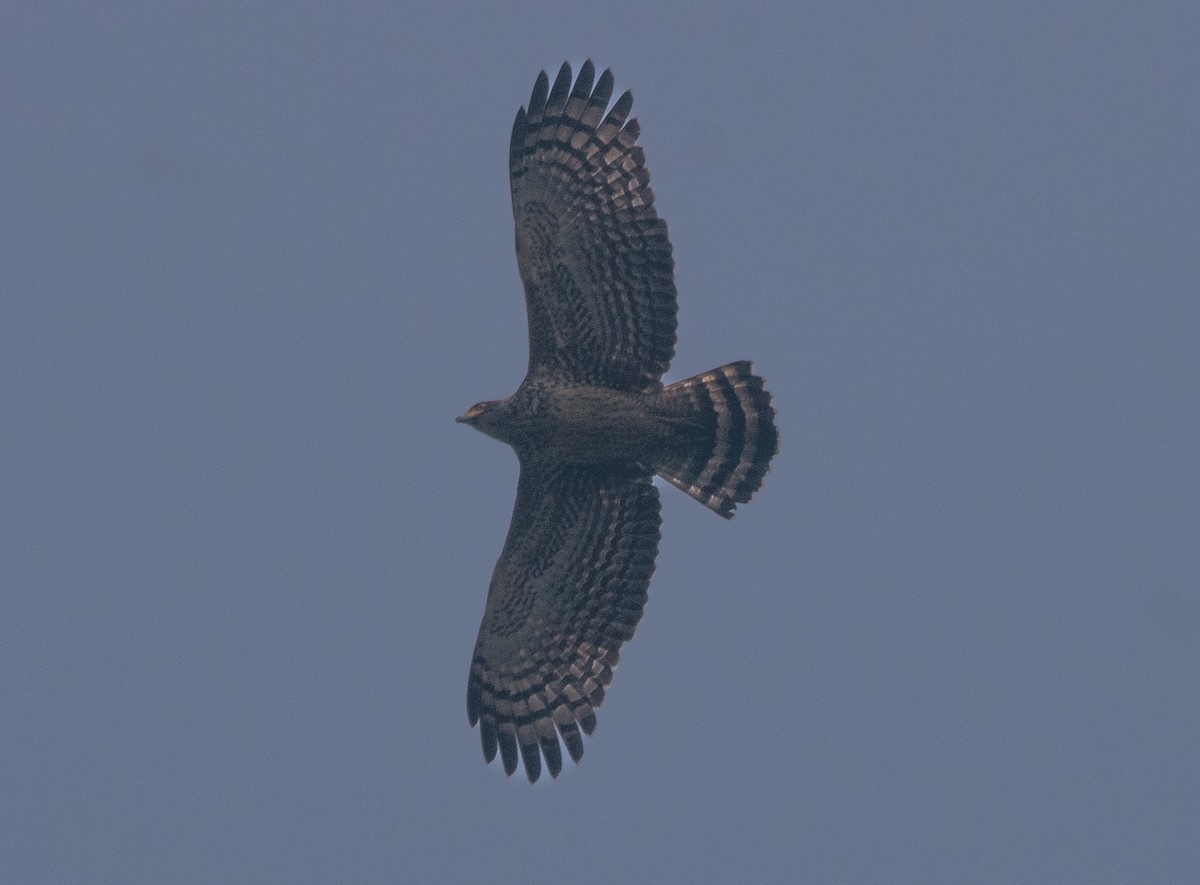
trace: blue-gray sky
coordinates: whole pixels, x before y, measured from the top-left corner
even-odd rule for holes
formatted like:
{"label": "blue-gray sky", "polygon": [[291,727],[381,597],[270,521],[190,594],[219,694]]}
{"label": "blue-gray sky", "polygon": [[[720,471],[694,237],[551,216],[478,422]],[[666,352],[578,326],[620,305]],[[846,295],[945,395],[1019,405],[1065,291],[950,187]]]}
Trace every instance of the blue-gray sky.
{"label": "blue-gray sky", "polygon": [[[8,4],[0,19],[0,882],[524,881],[611,882],[1186,882],[1200,869],[1200,542],[1200,15],[1194,2],[846,3],[549,5],[545,4]],[[730,523],[665,487],[663,546],[645,618],[623,657],[582,764],[534,786],[484,763],[463,702],[470,652],[515,492],[516,462],[509,449],[452,422],[470,403],[511,393],[526,363],[524,307],[515,267],[505,156],[510,123],[540,70],[591,57],[634,93],[654,188],[675,245],[681,316],[673,379],[749,357],[775,393],[783,446],[761,494]]]}

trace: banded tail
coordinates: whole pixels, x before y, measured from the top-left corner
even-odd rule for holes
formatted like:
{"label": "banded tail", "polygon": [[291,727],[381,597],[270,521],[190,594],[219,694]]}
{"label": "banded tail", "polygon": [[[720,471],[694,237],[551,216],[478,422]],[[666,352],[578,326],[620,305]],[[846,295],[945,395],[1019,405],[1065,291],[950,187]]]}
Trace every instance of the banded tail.
{"label": "banded tail", "polygon": [[774,422],[775,413],[761,378],[753,374],[750,361],[738,361],[669,385],[662,392],[664,404],[672,415],[685,418],[687,427],[679,448],[655,464],[656,473],[724,518],[732,518],[737,503],[746,503],[760,486],[778,447],[778,432]]}

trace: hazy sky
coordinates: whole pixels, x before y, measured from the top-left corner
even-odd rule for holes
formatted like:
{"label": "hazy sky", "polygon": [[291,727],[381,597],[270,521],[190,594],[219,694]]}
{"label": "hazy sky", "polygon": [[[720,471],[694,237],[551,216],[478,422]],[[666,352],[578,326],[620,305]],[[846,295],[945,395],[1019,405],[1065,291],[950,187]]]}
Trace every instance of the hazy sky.
{"label": "hazy sky", "polygon": [[[1195,2],[847,3],[830,3],[421,4],[7,3],[0,19],[0,882],[1190,882],[1200,866],[1200,14]],[[763,491],[729,523],[665,486],[663,543],[645,617],[623,657],[582,764],[535,785],[485,765],[464,709],[469,657],[516,490],[512,451],[452,421],[473,402],[510,394],[526,365],[524,308],[515,265],[506,166],[509,125],[540,70],[591,57],[634,93],[654,189],[674,242],[681,317],[673,379],[749,357],[774,393],[783,443]]]}

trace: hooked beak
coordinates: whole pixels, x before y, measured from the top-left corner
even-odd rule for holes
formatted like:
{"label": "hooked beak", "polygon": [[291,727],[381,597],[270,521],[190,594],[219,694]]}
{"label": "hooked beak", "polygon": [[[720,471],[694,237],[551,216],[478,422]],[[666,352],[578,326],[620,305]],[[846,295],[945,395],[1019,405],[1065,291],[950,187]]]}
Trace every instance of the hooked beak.
{"label": "hooked beak", "polygon": [[466,414],[454,418],[456,423],[469,423]]}

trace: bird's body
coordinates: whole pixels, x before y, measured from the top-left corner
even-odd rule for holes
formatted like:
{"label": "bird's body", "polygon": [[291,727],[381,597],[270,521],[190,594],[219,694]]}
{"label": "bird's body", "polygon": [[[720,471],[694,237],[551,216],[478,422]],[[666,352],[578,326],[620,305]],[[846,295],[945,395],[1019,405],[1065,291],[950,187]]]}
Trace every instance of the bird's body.
{"label": "bird's body", "polygon": [[579,384],[543,385],[534,380],[523,384],[513,396],[492,405],[474,423],[477,429],[513,447],[516,451],[573,464],[591,464],[615,461],[625,461],[653,463],[656,452],[669,448],[673,440],[683,438],[696,424],[687,416],[671,409],[671,401],[659,391],[630,392]]}
{"label": "bird's body", "polygon": [[738,362],[665,386],[660,382],[675,350],[676,306],[672,253],[665,224],[654,210],[636,119],[625,121],[633,99],[626,91],[606,114],[613,76],[606,70],[593,87],[595,72],[589,60],[572,87],[571,68],[564,63],[551,89],[543,71],[527,106],[518,112],[509,148],[518,263],[525,288],[531,355],[525,380],[511,397],[477,404],[458,420],[512,446],[522,466],[508,537],[494,571],[468,682],[468,717],[479,725],[485,758],[491,762],[499,748],[506,773],[515,771],[519,752],[531,782],[539,778],[542,757],[554,777],[561,770],[560,738],[575,761],[583,754],[581,731],[590,735],[622,643],[630,639],[641,617],[657,552],[660,522],[658,493],[650,480],[656,473],[725,518],[758,489],[778,446],[770,397],[748,362]]}

